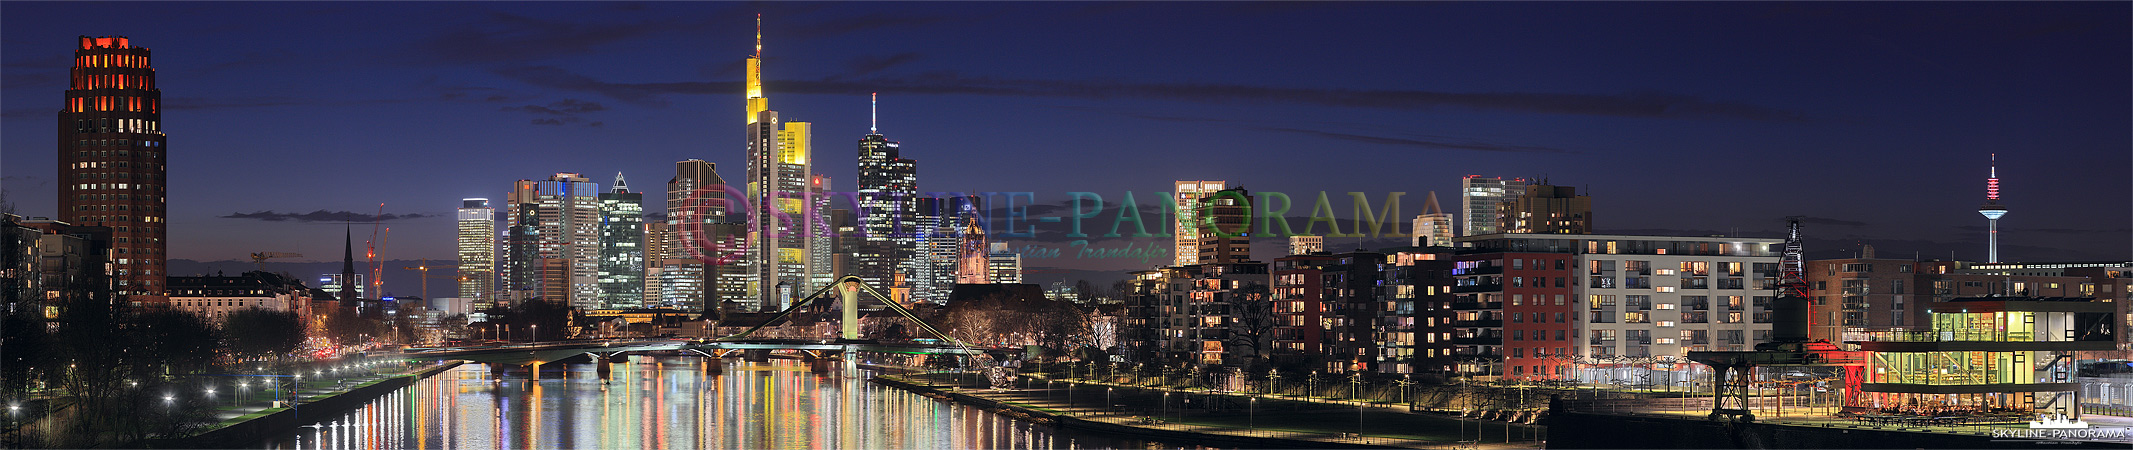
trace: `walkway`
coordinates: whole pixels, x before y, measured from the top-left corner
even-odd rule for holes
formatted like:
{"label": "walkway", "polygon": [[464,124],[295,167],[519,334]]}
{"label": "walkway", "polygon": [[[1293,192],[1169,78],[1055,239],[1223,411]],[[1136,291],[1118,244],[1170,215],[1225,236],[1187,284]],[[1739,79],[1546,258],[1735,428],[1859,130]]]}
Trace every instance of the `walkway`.
{"label": "walkway", "polygon": [[1544,427],[1458,419],[1441,415],[1409,413],[1405,406],[1265,396],[1254,397],[1202,391],[1183,391],[1113,384],[1053,381],[1048,389],[1044,380],[1033,380],[1031,389],[975,389],[955,386],[950,377],[906,376],[907,381],[932,384],[935,388],[1021,407],[1101,423],[1167,431],[1382,447],[1495,450],[1540,448]]}

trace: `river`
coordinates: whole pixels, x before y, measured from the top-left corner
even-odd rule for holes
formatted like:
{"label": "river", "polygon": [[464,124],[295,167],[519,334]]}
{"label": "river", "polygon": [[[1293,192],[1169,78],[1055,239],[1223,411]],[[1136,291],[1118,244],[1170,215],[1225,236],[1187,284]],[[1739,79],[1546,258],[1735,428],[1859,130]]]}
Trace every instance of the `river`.
{"label": "river", "polygon": [[637,449],[975,449],[1168,448],[1168,444],[1100,436],[1020,421],[968,406],[937,400],[866,382],[869,371],[844,365],[828,374],[812,374],[804,362],[785,360],[754,364],[736,359],[722,360],[723,372],[706,373],[703,358],[637,356],[629,363],[614,364],[609,380],[602,381],[591,364],[575,364],[561,370],[550,364],[535,382],[519,370],[501,379],[492,378],[487,365],[466,364],[382,396],[333,420],[297,429],[255,447],[282,449],[397,449],[588,448]]}

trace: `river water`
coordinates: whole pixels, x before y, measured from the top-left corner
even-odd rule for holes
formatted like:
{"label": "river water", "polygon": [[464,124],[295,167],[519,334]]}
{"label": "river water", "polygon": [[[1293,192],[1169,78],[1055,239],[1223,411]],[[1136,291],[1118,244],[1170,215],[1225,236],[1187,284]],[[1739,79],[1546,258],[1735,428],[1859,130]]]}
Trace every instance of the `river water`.
{"label": "river water", "polygon": [[568,365],[566,373],[550,365],[535,382],[519,370],[501,379],[493,378],[487,366],[469,363],[399,389],[326,422],[304,427],[257,446],[280,449],[394,449],[591,448],[618,449],[993,449],[1162,448],[1166,444],[1094,435],[1019,421],[993,413],[866,382],[869,372],[846,365],[827,374],[812,374],[805,363],[785,359],[756,364],[734,359],[722,360],[723,372],[706,373],[703,358],[636,356],[631,363],[616,363],[608,380],[602,381],[591,364]]}

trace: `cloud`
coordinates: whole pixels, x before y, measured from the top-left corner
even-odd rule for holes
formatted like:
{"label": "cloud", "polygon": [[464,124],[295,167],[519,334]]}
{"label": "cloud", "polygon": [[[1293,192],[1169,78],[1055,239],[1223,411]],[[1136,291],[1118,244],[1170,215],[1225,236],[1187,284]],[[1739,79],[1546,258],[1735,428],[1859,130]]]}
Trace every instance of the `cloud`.
{"label": "cloud", "polygon": [[[2003,233],[2012,233],[2016,234],[2023,233],[2066,234],[2117,234],[2133,232],[2133,228],[2099,229],[2053,228],[2027,228],[2003,227],[1999,230]],[[1966,232],[1981,233],[1987,231],[1987,227],[1976,225],[1956,225],[1957,229]]]}
{"label": "cloud", "polygon": [[561,116],[574,116],[578,114],[608,110],[607,106],[598,103],[574,99],[565,99],[544,106],[536,105],[529,105],[501,108],[502,111],[518,111]]}
{"label": "cloud", "polygon": [[1829,225],[1851,227],[1860,227],[1867,226],[1866,222],[1819,217],[1807,216],[1803,216],[1801,220],[1804,224]]}
{"label": "cloud", "polygon": [[[1654,92],[1607,94],[1512,92],[1468,93],[1402,89],[1332,89],[1283,87],[1212,83],[1146,83],[1109,80],[1049,80],[982,77],[939,71],[910,75],[848,80],[838,77],[816,80],[774,80],[780,92],[803,94],[834,94],[859,95],[874,92],[902,94],[946,94],[1103,99],[1119,98],[1155,99],[1228,105],[1270,103],[1385,109],[1425,109],[1448,108],[1552,114],[1681,119],[1733,119],[1767,121],[1807,121],[1803,113],[1689,95]],[[498,70],[497,74],[533,85],[557,89],[596,93],[625,101],[659,103],[658,97],[670,94],[724,94],[741,90],[740,82],[680,82],[620,83],[604,81],[551,66],[534,66]]]}
{"label": "cloud", "polygon": [[952,22],[977,22],[976,18],[943,15],[931,16],[921,16],[891,13],[873,13],[863,15],[820,21],[808,22],[793,29],[790,33],[803,37],[823,37],[891,27],[920,27],[937,23]]}
{"label": "cloud", "polygon": [[247,219],[275,222],[289,221],[306,222],[370,222],[376,220],[388,221],[410,219],[418,219],[440,217],[435,214],[412,213],[396,214],[389,213],[377,215],[344,211],[328,211],[322,209],[307,213],[288,213],[266,210],[248,213],[232,213],[218,218]]}
{"label": "cloud", "polygon": [[[1214,118],[1169,116],[1120,111],[1112,109],[1074,106],[1051,106],[1061,109],[1121,115],[1146,120],[1192,123],[1211,123],[1229,125],[1252,130],[1298,134],[1338,140],[1423,148],[1525,153],[1577,153],[1573,151],[1549,147],[1485,143],[1472,141],[1455,142],[1453,137],[1402,133],[1405,137],[1396,137],[1269,125],[1265,122]],[[1359,124],[1307,121],[1291,121],[1286,123],[1334,125],[1348,127],[1354,127]]]}
{"label": "cloud", "polygon": [[1466,150],[1496,152],[1531,153],[1576,153],[1572,151],[1548,147],[1481,143],[1477,142],[1449,142],[1400,137],[1378,136],[1319,130],[1313,130],[1283,127],[1253,127],[1253,129],[1313,136],[1332,139],[1386,145],[1439,149]]}
{"label": "cloud", "polygon": [[479,22],[453,27],[451,31],[424,38],[408,48],[415,49],[407,58],[422,64],[451,63],[480,63],[541,60],[562,56],[592,53],[603,46],[652,34],[701,28],[707,24],[684,22],[670,19],[606,23],[572,23],[549,21],[497,11],[475,15]]}
{"label": "cloud", "polygon": [[921,55],[915,52],[904,52],[882,57],[866,56],[849,63],[850,71],[846,76],[858,76],[871,74],[920,59]]}

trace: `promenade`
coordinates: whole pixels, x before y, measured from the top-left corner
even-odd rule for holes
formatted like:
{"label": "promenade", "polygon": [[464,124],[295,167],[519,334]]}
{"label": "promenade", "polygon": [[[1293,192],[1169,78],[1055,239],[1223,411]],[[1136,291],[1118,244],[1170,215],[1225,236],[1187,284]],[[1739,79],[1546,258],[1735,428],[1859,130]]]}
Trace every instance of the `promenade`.
{"label": "promenade", "polygon": [[1367,447],[1451,449],[1541,449],[1545,427],[1496,421],[1468,420],[1437,413],[1411,412],[1403,405],[1316,398],[1228,393],[1194,389],[1175,389],[1107,383],[1023,378],[1010,390],[979,387],[951,374],[906,374],[901,380],[959,398],[955,400],[986,406],[997,404],[1009,409],[1000,412],[1042,422],[1050,419],[1068,427],[1095,425],[1132,428],[1158,442],[1187,433],[1222,440],[1276,440],[1327,447]]}

